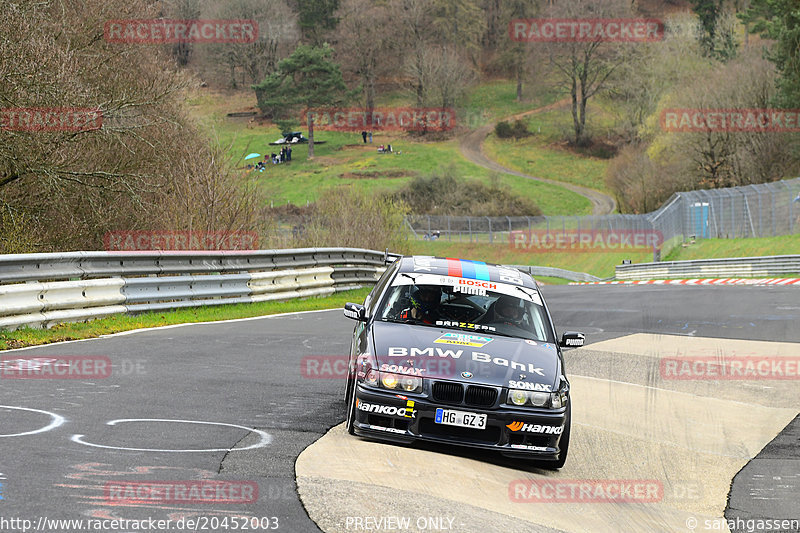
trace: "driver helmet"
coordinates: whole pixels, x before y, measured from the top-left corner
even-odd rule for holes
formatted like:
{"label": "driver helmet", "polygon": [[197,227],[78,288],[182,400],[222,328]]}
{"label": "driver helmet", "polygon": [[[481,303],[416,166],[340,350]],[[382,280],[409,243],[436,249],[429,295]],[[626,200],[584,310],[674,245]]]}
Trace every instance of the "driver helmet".
{"label": "driver helmet", "polygon": [[410,299],[414,308],[424,313],[428,313],[437,307],[441,300],[442,291],[441,287],[435,286],[424,286],[420,287],[415,287],[411,294]]}
{"label": "driver helmet", "polygon": [[524,312],[523,308],[520,305],[520,299],[506,295],[502,295],[497,300],[495,304],[495,312],[498,317],[503,320],[512,321],[516,322],[521,320]]}

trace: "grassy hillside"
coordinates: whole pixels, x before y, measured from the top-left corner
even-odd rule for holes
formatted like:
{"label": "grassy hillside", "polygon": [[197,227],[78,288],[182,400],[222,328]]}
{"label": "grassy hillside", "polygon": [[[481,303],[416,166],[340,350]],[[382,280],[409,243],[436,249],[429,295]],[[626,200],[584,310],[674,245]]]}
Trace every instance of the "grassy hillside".
{"label": "grassy hillside", "polygon": [[[317,130],[315,140],[324,140],[325,144],[315,145],[315,160],[307,161],[307,145],[293,146],[293,162],[287,165],[269,165],[265,171],[254,175],[266,201],[278,205],[288,203],[303,205],[314,201],[327,189],[342,184],[354,184],[369,191],[397,190],[417,175],[428,175],[446,165],[453,165],[460,176],[488,183],[491,177],[489,171],[466,160],[461,155],[457,138],[436,142],[423,141],[400,132],[375,132],[372,144],[364,144],[360,134]],[[233,118],[225,116],[230,112],[257,111],[254,94],[247,91],[227,93],[204,90],[197,93],[189,102],[198,118],[227,150],[238,166],[244,168],[244,156],[252,152],[264,154],[278,151],[268,143],[280,137],[278,128],[268,121],[260,122],[249,117]],[[475,87],[468,104],[458,116],[463,128],[473,127],[499,116],[545,105],[554,99],[553,94],[543,93],[530,101],[519,103],[514,100],[514,84],[509,82],[492,82]],[[516,194],[532,199],[547,214],[590,214],[592,208],[588,200],[559,186],[541,183],[514,176],[503,176],[500,180]],[[410,105],[402,93],[389,93],[379,105]],[[390,143],[399,155],[377,154],[377,146]]]}

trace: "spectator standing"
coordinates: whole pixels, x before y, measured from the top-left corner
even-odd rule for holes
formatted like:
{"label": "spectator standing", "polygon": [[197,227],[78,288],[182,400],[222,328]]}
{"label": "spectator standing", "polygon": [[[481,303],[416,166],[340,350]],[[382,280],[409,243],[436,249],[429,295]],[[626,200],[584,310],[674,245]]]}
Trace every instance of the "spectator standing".
{"label": "spectator standing", "polygon": [[287,161],[291,161],[292,157],[292,149],[290,145],[288,148],[287,146]]}
{"label": "spectator standing", "polygon": [[369,131],[368,135],[369,137],[369,143],[372,144],[373,140],[373,135],[372,131]]}
{"label": "spectator standing", "polygon": [[365,130],[361,132],[362,137],[365,144],[367,143],[367,130],[366,132]]}

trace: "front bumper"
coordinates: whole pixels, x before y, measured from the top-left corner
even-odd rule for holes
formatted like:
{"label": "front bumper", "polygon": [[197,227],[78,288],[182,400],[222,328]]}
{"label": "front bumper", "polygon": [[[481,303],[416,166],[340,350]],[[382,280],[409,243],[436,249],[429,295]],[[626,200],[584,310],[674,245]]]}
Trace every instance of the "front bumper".
{"label": "front bumper", "polygon": [[[522,456],[544,460],[555,460],[559,459],[561,435],[565,429],[566,408],[558,410],[512,408],[501,404],[492,408],[480,408],[467,405],[458,405],[436,402],[431,398],[420,395],[403,396],[397,393],[365,387],[358,383],[354,394],[358,405],[355,411],[354,430],[357,435],[375,439],[406,443],[421,440],[495,451],[508,456]],[[447,409],[487,415],[486,428],[482,429],[467,428],[436,423],[436,408]]]}

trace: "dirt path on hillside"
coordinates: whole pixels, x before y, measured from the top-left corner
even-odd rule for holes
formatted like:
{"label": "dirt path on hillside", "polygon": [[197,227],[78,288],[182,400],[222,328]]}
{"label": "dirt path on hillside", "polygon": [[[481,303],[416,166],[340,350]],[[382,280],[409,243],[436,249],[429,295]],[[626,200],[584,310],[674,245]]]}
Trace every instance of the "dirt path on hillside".
{"label": "dirt path on hillside", "polygon": [[[471,132],[460,138],[460,149],[465,158],[480,166],[494,171],[561,186],[589,199],[592,205],[594,215],[610,214],[615,211],[617,206],[614,198],[596,190],[560,181],[533,176],[504,167],[497,162],[489,158],[483,150],[483,143],[488,135],[493,131],[496,123],[490,123]],[[503,120],[516,120],[530,115],[548,111],[569,104],[570,99],[564,99],[552,104],[507,117]]]}

